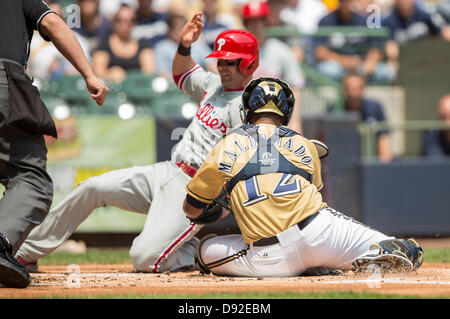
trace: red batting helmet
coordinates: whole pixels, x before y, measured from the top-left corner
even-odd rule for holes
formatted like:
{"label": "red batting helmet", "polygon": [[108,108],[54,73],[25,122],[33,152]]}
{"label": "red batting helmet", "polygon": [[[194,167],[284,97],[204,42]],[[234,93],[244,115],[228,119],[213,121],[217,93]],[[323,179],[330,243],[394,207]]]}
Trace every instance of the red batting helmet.
{"label": "red batting helmet", "polygon": [[239,59],[239,71],[245,75],[250,75],[255,71],[259,64],[259,47],[258,42],[254,35],[247,31],[239,29],[231,29],[223,32],[218,35],[215,41],[214,52],[207,56],[207,59],[211,57],[221,59]]}
{"label": "red batting helmet", "polygon": [[243,6],[241,14],[242,19],[245,20],[255,18],[267,18],[269,15],[270,11],[268,3],[265,1],[251,1]]}

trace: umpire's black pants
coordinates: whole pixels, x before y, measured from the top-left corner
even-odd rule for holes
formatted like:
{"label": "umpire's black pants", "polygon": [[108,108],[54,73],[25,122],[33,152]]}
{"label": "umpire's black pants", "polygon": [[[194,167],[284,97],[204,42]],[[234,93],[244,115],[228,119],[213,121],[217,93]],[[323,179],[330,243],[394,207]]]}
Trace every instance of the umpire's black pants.
{"label": "umpire's black pants", "polygon": [[3,64],[0,60],[0,183],[5,186],[5,191],[0,201],[0,233],[5,234],[13,247],[13,255],[17,251],[32,229],[43,221],[51,206],[53,195],[53,186],[52,181],[46,170],[46,161],[47,149],[42,134],[33,134],[7,124],[10,113],[10,100],[8,86],[8,78]]}

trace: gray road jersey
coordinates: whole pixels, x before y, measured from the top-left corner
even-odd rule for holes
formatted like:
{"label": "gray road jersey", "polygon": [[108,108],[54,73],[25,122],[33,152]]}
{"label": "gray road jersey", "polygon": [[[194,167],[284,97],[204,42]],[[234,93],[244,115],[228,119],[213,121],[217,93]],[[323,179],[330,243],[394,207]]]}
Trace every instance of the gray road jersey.
{"label": "gray road jersey", "polygon": [[200,168],[206,156],[219,140],[226,134],[227,130],[242,125],[239,109],[241,102],[241,98],[242,90],[236,91],[225,91],[222,85],[219,75],[204,70],[198,64],[195,67],[180,76],[176,81],[179,88],[195,100],[198,104],[198,109],[192,121],[185,131],[181,139],[174,148],[172,152],[172,160],[195,164]]}

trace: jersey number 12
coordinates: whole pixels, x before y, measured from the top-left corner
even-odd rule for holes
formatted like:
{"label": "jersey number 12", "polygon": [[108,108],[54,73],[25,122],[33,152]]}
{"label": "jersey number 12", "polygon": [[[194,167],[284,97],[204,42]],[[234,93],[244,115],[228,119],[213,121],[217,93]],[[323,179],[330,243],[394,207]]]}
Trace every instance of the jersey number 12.
{"label": "jersey number 12", "polygon": [[[295,178],[293,181],[289,182],[293,176],[292,174],[283,173],[281,178],[273,190],[272,195],[277,197],[282,196],[293,194],[301,192],[301,185],[299,180]],[[257,179],[257,175],[245,180],[245,184],[247,195],[247,200],[243,202],[243,206],[249,206],[261,201],[266,200],[269,196],[266,194],[261,194]]]}

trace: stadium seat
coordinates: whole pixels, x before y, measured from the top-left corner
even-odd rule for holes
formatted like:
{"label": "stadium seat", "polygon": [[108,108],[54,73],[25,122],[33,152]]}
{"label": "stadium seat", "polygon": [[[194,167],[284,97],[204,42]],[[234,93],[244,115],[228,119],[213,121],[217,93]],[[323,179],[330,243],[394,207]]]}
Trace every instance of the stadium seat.
{"label": "stadium seat", "polygon": [[45,104],[49,112],[53,115],[54,111],[57,106],[66,105],[67,105],[66,101],[60,98],[54,97],[43,97],[41,96],[43,101]]}
{"label": "stadium seat", "polygon": [[159,117],[182,117],[182,108],[184,104],[189,103],[193,103],[192,99],[191,99],[182,92],[178,91],[179,92],[174,92],[170,95],[165,95],[153,101],[152,106],[152,111],[154,116]]}
{"label": "stadium seat", "polygon": [[144,103],[149,105],[158,93],[153,90],[152,85],[152,81],[158,76],[154,75],[143,74],[139,72],[127,72],[127,77],[122,84],[122,88],[125,93],[128,100],[134,103]]}
{"label": "stadium seat", "polygon": [[57,90],[57,95],[65,100],[70,104],[74,103],[75,104],[84,104],[88,102],[91,98],[88,91],[87,92],[85,81],[81,75],[65,75],[58,81]]}
{"label": "stadium seat", "polygon": [[52,98],[56,96],[58,89],[58,84],[56,81],[38,80],[35,79],[34,85],[38,87],[40,94],[40,95],[42,99],[48,98]]}

